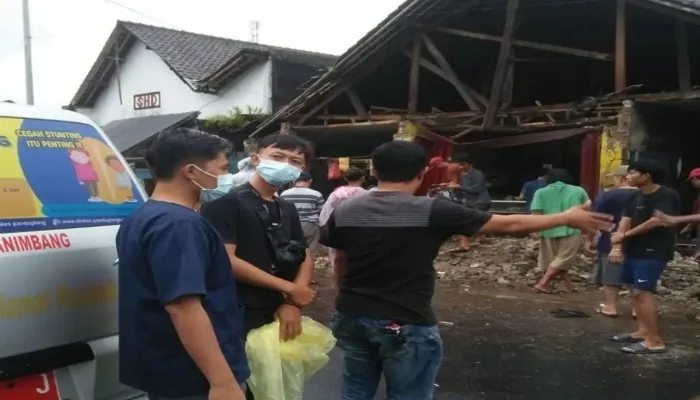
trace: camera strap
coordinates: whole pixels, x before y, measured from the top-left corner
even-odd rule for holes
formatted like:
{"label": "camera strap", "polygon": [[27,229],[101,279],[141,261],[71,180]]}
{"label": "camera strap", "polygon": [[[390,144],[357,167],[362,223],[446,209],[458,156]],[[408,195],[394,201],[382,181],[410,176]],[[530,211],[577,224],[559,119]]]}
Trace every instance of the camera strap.
{"label": "camera strap", "polygon": [[[262,223],[267,239],[268,246],[273,262],[270,268],[270,273],[275,276],[278,270],[279,261],[277,255],[277,248],[286,244],[290,241],[286,236],[282,227],[282,223],[287,214],[279,204],[276,199],[273,199],[279,215],[279,222],[274,221],[266,204],[260,204],[255,206],[254,210],[258,218]],[[255,191],[249,188],[243,188],[238,191],[241,196],[253,196],[263,201],[262,197]]]}

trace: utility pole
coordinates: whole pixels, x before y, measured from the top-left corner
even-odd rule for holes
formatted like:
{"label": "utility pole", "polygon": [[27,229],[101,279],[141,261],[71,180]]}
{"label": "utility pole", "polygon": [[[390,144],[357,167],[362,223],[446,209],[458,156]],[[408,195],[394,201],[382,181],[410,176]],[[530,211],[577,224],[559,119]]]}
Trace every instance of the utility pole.
{"label": "utility pole", "polygon": [[30,105],[34,105],[33,69],[32,64],[31,39],[31,35],[29,11],[29,0],[22,0],[23,12],[23,32],[24,46],[25,68],[26,102]]}

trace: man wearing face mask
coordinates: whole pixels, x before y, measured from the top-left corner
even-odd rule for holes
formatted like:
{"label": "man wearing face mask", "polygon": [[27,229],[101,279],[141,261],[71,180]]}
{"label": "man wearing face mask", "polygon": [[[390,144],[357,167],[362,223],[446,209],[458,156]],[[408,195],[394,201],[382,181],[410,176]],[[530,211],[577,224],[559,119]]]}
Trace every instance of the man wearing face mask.
{"label": "man wearing face mask", "polygon": [[227,172],[226,174],[215,176],[217,184],[215,188],[209,189],[202,187],[199,202],[203,204],[204,203],[218,198],[223,196],[231,190],[234,184],[234,174]]}
{"label": "man wearing face mask", "polygon": [[[293,135],[271,135],[262,139],[258,153],[251,156],[251,162],[255,167],[256,171],[247,184],[236,187],[224,196],[203,204],[201,213],[220,233],[227,249],[237,280],[239,297],[245,307],[246,332],[279,319],[281,340],[294,339],[301,331],[301,309],[313,300],[315,293],[310,287],[313,270],[313,260],[304,242],[304,235],[295,205],[274,196],[279,187],[297,180],[310,157],[310,146],[305,140]],[[279,252],[285,245],[298,251]],[[292,252],[299,257],[287,258]]]}
{"label": "man wearing face mask", "polygon": [[122,221],[116,240],[119,262],[119,285],[120,379],[122,383],[147,392],[151,400],[244,400],[243,386],[249,375],[243,337],[243,311],[237,299],[235,280],[226,250],[216,230],[193,209],[200,197],[200,191],[215,188],[221,176],[227,175],[230,146],[225,139],[199,131],[183,128],[158,135],[144,157],[157,184],[149,201]]}

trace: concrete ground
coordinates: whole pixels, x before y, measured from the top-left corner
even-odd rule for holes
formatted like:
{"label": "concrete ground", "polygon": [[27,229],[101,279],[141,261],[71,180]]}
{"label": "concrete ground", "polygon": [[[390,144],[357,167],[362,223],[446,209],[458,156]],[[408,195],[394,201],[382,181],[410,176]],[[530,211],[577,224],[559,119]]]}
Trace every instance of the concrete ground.
{"label": "concrete ground", "polygon": [[[439,319],[455,325],[442,327],[445,355],[439,378],[435,399],[504,400],[608,400],[686,400],[700,393],[700,382],[697,377],[700,360],[699,345],[700,325],[686,321],[683,308],[664,305],[662,318],[663,336],[670,350],[667,354],[651,356],[635,356],[619,352],[620,346],[607,340],[611,334],[630,331],[635,326],[627,308],[622,308],[627,314],[616,319],[596,315],[592,307],[600,301],[596,293],[577,294],[570,297],[541,295],[490,288],[464,290],[461,286],[439,283],[434,305]],[[314,376],[307,387],[305,400],[328,400],[339,399],[342,370],[342,356],[339,350],[334,350],[329,365]],[[333,309],[334,291],[325,277],[319,285],[319,300],[308,314],[319,321],[328,322]],[[548,311],[559,307],[576,308],[591,314],[591,318],[554,318]],[[375,399],[384,399],[380,392]]]}

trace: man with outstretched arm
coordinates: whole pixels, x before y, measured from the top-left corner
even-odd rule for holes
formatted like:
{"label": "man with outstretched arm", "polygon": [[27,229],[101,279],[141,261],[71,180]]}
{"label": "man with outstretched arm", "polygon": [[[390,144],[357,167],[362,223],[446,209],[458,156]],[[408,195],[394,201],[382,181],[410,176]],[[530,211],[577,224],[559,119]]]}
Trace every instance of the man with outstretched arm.
{"label": "man with outstretched arm", "polygon": [[122,222],[117,237],[116,244],[119,261],[119,362],[121,382],[146,392],[152,400],[244,400],[243,387],[250,374],[246,360],[243,336],[243,311],[238,302],[234,277],[226,251],[219,235],[194,209],[202,190],[215,190],[218,181],[228,176],[230,146],[225,139],[195,130],[180,128],[172,132],[164,132],[156,137],[146,154],[145,159],[156,182],[155,190],[147,202]]}
{"label": "man with outstretched arm", "polygon": [[559,214],[498,216],[438,198],[420,197],[412,195],[421,185],[428,163],[426,151],[417,144],[395,140],[380,146],[371,154],[375,175],[379,182],[378,189],[365,195],[350,199],[338,206],[322,230],[321,243],[337,250],[333,262],[339,292],[331,325],[339,346],[344,352],[344,371],[341,400],[373,400],[382,374],[386,382],[388,400],[423,400],[433,398],[434,384],[442,359],[442,343],[431,303],[435,286],[435,273],[433,262],[442,243],[455,234],[470,236],[484,232],[502,233],[533,232],[561,225],[587,229],[610,229],[612,217],[590,212],[580,206]]}

